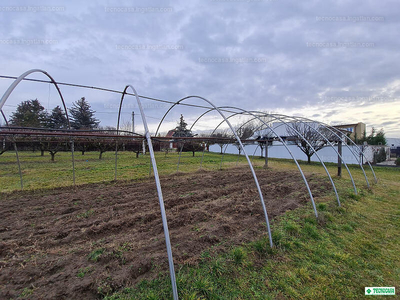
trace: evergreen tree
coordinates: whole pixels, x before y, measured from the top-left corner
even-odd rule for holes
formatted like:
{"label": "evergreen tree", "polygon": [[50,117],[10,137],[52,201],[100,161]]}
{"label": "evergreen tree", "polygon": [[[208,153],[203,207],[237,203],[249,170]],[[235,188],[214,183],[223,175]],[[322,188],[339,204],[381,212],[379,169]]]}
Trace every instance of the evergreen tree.
{"label": "evergreen tree", "polygon": [[364,138],[361,141],[362,144],[365,140],[369,145],[386,145],[387,143],[385,135],[384,130],[382,129],[377,132],[376,133],[376,129],[373,127],[370,135],[366,136],[366,134],[364,134]]}
{"label": "evergreen tree", "polygon": [[71,126],[75,129],[92,129],[97,128],[100,122],[94,117],[95,111],[92,110],[90,105],[89,104],[85,99],[85,97],[82,97],[81,99],[73,103],[73,104],[72,108],[68,109],[70,110],[71,118]]}
{"label": "evergreen tree", "polygon": [[48,118],[47,126],[50,128],[55,129],[67,129],[68,127],[68,122],[65,114],[61,107],[57,106],[52,110],[52,111]]}
{"label": "evergreen tree", "polygon": [[15,126],[26,127],[30,127],[39,128],[45,126],[47,122],[48,116],[44,108],[37,99],[33,100],[29,100],[21,102],[18,106],[16,112],[13,113],[10,119],[10,124]]}
{"label": "evergreen tree", "polygon": [[175,129],[175,133],[174,131],[173,137],[193,137],[191,130],[187,129],[187,124],[184,120],[183,115],[181,115],[180,120],[177,127]]}

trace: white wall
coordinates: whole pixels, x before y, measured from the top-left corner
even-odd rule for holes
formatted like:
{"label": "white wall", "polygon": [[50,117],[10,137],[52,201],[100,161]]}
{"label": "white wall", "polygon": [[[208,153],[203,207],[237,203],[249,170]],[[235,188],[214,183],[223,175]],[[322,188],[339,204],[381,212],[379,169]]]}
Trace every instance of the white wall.
{"label": "white wall", "polygon": [[[348,164],[358,164],[357,158],[359,160],[361,156],[357,155],[355,159],[355,157],[349,148],[351,148],[354,153],[359,153],[358,146],[349,146],[343,145],[342,150],[342,156],[344,161]],[[285,147],[281,144],[279,145],[274,145],[269,147],[268,152],[268,156],[272,158],[279,158],[290,159],[292,158]],[[317,153],[324,162],[332,162],[337,163],[338,159],[338,154],[329,146],[327,146],[322,149],[317,152]],[[288,145],[289,150],[290,150],[296,159],[301,160],[307,161],[307,156],[295,145]],[[261,151],[259,147],[257,149],[257,145],[245,145],[245,150],[248,155],[254,155],[254,151],[256,150],[255,156],[260,156]],[[373,150],[372,146],[365,146],[364,153],[369,162],[373,161]],[[236,146],[232,145],[228,145],[226,153],[238,154],[238,150]],[[210,145],[210,151],[219,153],[221,148],[217,145]],[[319,162],[318,156],[314,154],[311,158],[311,161],[315,161]],[[336,151],[338,146],[335,146]],[[363,161],[366,162],[364,157]]]}

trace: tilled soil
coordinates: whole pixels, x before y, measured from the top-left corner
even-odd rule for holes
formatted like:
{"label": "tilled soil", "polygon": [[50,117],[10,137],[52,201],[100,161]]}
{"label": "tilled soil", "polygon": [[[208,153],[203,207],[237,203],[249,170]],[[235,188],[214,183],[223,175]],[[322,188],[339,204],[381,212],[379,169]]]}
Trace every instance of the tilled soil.
{"label": "tilled soil", "polygon": [[[148,180],[79,186],[75,192],[73,188],[36,192],[22,192],[0,195],[0,299],[24,297],[31,299],[98,299],[125,286],[133,285],[144,278],[154,278],[159,271],[168,269],[166,249],[158,199],[154,180]],[[248,168],[237,168],[215,172],[201,171],[189,174],[178,174],[161,178],[163,192],[175,264],[196,264],[201,252],[212,247],[221,251],[232,245],[248,242],[266,234],[265,218],[253,178]],[[257,171],[270,219],[299,206],[309,200],[306,188],[298,173],[262,169]],[[327,181],[311,174],[308,179],[315,198],[331,187]]]}

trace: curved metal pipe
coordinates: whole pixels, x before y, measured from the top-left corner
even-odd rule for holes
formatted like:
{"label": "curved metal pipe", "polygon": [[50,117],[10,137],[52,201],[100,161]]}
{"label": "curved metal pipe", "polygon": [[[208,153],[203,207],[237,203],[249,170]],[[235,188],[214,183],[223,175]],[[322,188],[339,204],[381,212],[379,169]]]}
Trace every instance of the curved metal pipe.
{"label": "curved metal pipe", "polygon": [[[300,121],[303,125],[307,126],[316,133],[318,134],[325,139],[325,140],[329,145],[336,153],[338,156],[342,161],[350,177],[353,187],[355,193],[357,196],[357,189],[352,175],[345,160],[344,160],[342,156],[336,149],[332,143],[327,138],[327,137],[317,130],[305,122]],[[281,116],[298,121],[299,123],[299,120],[295,117],[291,117],[283,115],[279,115]],[[275,116],[279,114],[277,114],[272,114],[272,116]]]}
{"label": "curved metal pipe", "polygon": [[[215,110],[214,108],[208,110],[199,116],[193,123],[190,128],[190,132],[191,131],[196,123],[205,115],[212,111],[216,111]],[[200,168],[201,170],[202,166],[204,158],[205,150],[205,146],[203,149],[201,162],[200,164]],[[238,156],[238,160],[236,164],[237,166],[238,164],[239,158]],[[231,116],[226,117],[229,119],[230,117]],[[222,166],[222,162],[221,160],[221,164]],[[239,146],[239,148],[238,151],[240,148]],[[222,155],[224,154],[223,152]],[[221,150],[222,152],[222,149]],[[226,149],[225,150],[226,152]]]}
{"label": "curved metal pipe", "polygon": [[[316,217],[318,218],[318,214],[316,208],[314,199],[310,188],[307,180],[298,162],[291,151],[290,150],[285,142],[276,132],[276,131],[260,118],[252,113],[252,112],[244,110],[244,109],[233,107],[228,106],[223,108],[229,108],[239,110],[243,112],[247,113],[255,117],[266,126],[270,128],[270,129],[274,134],[281,142],[284,146],[294,161],[299,170],[300,173],[308,191]],[[229,116],[232,117],[233,115]]]}
{"label": "curved metal pipe", "polygon": [[[124,98],[121,98],[119,108],[117,121],[116,134],[118,135],[120,131],[119,130],[121,113],[122,109],[123,102]],[[116,140],[116,144],[115,159],[115,173],[114,180],[117,180],[117,172],[118,154],[118,140]],[[130,133],[137,135],[138,135],[137,133],[123,130],[123,132]],[[150,172],[149,177],[151,174],[151,163],[150,166]],[[124,94],[129,94],[125,92],[123,92],[121,93]]]}
{"label": "curved metal pipe", "polygon": [[253,153],[253,158],[252,163],[254,160],[254,158],[256,154],[257,149],[258,151],[259,145],[260,144],[258,144],[255,149]]}
{"label": "curved metal pipe", "polygon": [[[124,98],[122,97],[120,101],[118,116],[117,123],[116,133],[118,136],[119,132],[120,117],[121,113],[123,100]],[[116,144],[115,159],[115,170],[114,179],[116,182],[117,178],[117,171],[118,153],[118,140],[116,140]],[[126,93],[123,93],[123,94],[124,95]],[[125,92],[126,90],[123,91]]]}
{"label": "curved metal pipe", "polygon": [[[0,109],[1,111],[5,103],[17,85],[29,75],[33,73],[42,73],[48,77],[57,90],[58,93],[60,97],[64,108],[67,121],[68,125],[68,129],[71,129],[68,113],[64,99],[60,89],[59,88],[56,81],[54,80],[52,76],[45,71],[40,69],[31,69],[22,74],[16,79],[14,81],[8,88],[2,97],[0,101]],[[72,138],[71,139],[71,149],[72,159],[73,177],[73,181],[74,187],[76,186],[75,177],[75,172],[74,149],[74,144]],[[18,166],[20,170],[20,165],[18,161]],[[21,187],[22,185],[22,180],[21,182]],[[18,152],[17,155],[18,157]]]}
{"label": "curved metal pipe", "polygon": [[[348,146],[346,142],[345,145],[353,155],[358,162],[361,169],[365,178],[368,187],[369,189],[370,185],[366,174],[361,162],[358,157],[353,150],[353,149]],[[342,134],[339,130],[324,123],[323,122],[315,121],[316,122],[323,126],[326,129],[332,133],[340,139],[341,137],[335,132],[339,132],[341,134]],[[343,135],[345,139],[357,147],[357,146],[350,138],[345,135]],[[375,179],[376,184],[377,182],[377,181],[374,170],[373,169],[369,162],[367,162],[370,167]],[[300,118],[308,121],[312,121],[312,120],[302,117]],[[365,155],[361,152],[359,153],[366,159]]]}
{"label": "curved metal pipe", "polygon": [[[361,156],[365,158],[366,162],[369,166],[374,178],[376,184],[378,181],[378,180],[375,173],[373,168],[369,161],[367,159],[363,152],[359,150],[360,157]],[[345,139],[358,148],[357,144],[346,135],[344,135]],[[366,175],[364,171],[364,175],[365,175],[368,187],[369,187],[369,183]],[[361,159],[360,161],[360,165],[363,170],[364,170],[362,166]],[[337,132],[339,132],[339,130],[333,127]]]}
{"label": "curved metal pipe", "polygon": [[224,150],[222,155],[221,156],[220,166],[219,169],[222,170],[223,159],[228,146],[228,143],[225,147],[225,150]]}
{"label": "curved metal pipe", "polygon": [[[337,129],[318,121],[316,121],[309,119],[301,117],[291,117],[280,114],[283,116],[297,120],[301,119],[310,122],[314,122],[319,124],[332,133],[340,139],[340,136],[331,130],[331,128],[334,129],[341,134]],[[359,163],[359,165],[363,173],[368,187],[369,187],[369,183],[364,169],[360,162],[358,157],[355,153],[352,148],[350,148],[346,143],[345,145]],[[367,162],[369,165],[373,173],[374,177],[376,181],[377,182],[375,174],[372,167],[369,162]],[[344,137],[356,146],[356,144],[350,139],[346,136]],[[249,122],[250,122],[255,119],[253,118],[241,125],[243,126]],[[346,167],[348,171],[351,178],[353,179],[348,168]],[[353,187],[356,189],[354,181],[352,180],[353,183]],[[342,158],[342,160],[346,166],[347,165],[345,161]],[[269,116],[274,116],[269,114],[264,114],[264,115]],[[364,158],[366,158],[364,154],[360,152]],[[222,122],[218,125],[219,127],[222,123]],[[357,194],[357,190],[355,193]],[[335,150],[337,149],[332,148]]]}
{"label": "curved metal pipe", "polygon": [[[240,113],[234,113],[228,117],[226,118],[228,119],[234,116],[239,114],[248,113],[254,117],[255,118],[259,119],[262,123],[273,131],[275,136],[277,137],[284,146],[294,161],[299,171],[308,191],[313,208],[316,217],[318,218],[318,213],[316,209],[315,202],[310,188],[307,180],[297,160],[292,153],[285,142],[283,140],[269,125],[257,116],[245,110],[238,108],[229,106],[225,106],[221,108],[230,108],[235,109],[241,111]],[[211,135],[216,131],[218,127],[224,123],[224,121],[222,121],[222,122],[218,124]],[[196,122],[199,120],[197,118]],[[207,111],[210,112],[211,110]],[[203,116],[205,115],[204,113]]]}
{"label": "curved metal pipe", "polygon": [[[336,187],[330,174],[325,164],[318,154],[314,147],[311,144],[300,132],[293,127],[291,127],[296,133],[299,137],[300,136],[303,141],[307,143],[317,157],[318,159],[321,163],[324,169],[327,174],[332,186],[336,196],[339,207],[341,205],[338,193]],[[277,118],[275,118],[279,120],[288,126],[287,122],[286,122],[281,119]]]}
{"label": "curved metal pipe", "polygon": [[[23,190],[23,180],[21,167],[18,150],[17,147],[15,137],[15,135],[12,135],[12,138],[14,150],[16,154],[16,156],[20,181],[21,190]],[[2,109],[0,109],[0,111],[5,121],[7,127],[9,127],[9,124],[7,119]]]}
{"label": "curved metal pipe", "polygon": [[167,111],[164,115],[158,126],[156,133],[156,136],[160,127],[163,121],[167,115],[172,109],[174,107],[183,101],[192,98],[200,99],[206,102],[214,108],[227,123],[230,129],[233,133],[236,139],[243,151],[244,155],[245,155],[249,165],[252,174],[257,188],[264,213],[269,237],[270,246],[273,247],[272,235],[271,232],[268,215],[265,204],[262,192],[256,175],[254,169],[248,156],[240,139],[236,133],[233,127],[225,116],[220,109],[211,102],[203,97],[197,96],[188,96],[179,100],[172,105]]}
{"label": "curved metal pipe", "polygon": [[121,104],[128,88],[131,88],[136,98],[137,103],[140,110],[145,131],[145,136],[148,143],[149,150],[155,179],[161,212],[162,219],[164,232],[166,243],[169,265],[173,295],[174,299],[177,300],[178,296],[174,266],[171,246],[168,227],[163,197],[158,171],[152,144],[151,138],[143,108],[140,100],[135,89],[134,89],[132,85],[127,85],[125,88],[121,98]]}
{"label": "curved metal pipe", "polygon": [[[340,200],[339,195],[337,191],[336,186],[328,170],[325,165],[325,164],[318,154],[309,142],[309,141],[294,128],[289,125],[280,118],[276,117],[278,115],[274,114],[263,114],[265,113],[255,111],[251,111],[251,112],[256,113],[260,113],[265,116],[268,116],[280,121],[286,125],[291,127],[311,148],[314,152],[318,159],[321,163],[324,168],[327,175],[331,183],[336,196],[337,201],[339,206],[340,206]],[[354,189],[357,195],[357,189],[355,185],[354,181],[349,169],[348,170],[347,165],[344,161],[346,168],[349,173]],[[334,151],[336,151],[339,156],[343,160],[342,156],[338,153],[331,143],[326,139]],[[254,120],[256,118],[252,118],[241,126],[242,127],[246,124]],[[213,132],[219,127],[222,123],[220,123]],[[227,106],[226,108],[233,108],[228,106]],[[234,114],[229,117],[236,115],[238,114]],[[269,125],[267,126],[271,128]],[[275,129],[279,127],[279,126],[275,128]],[[289,116],[284,116],[287,117]],[[284,124],[280,125],[281,126]]]}
{"label": "curved metal pipe", "polygon": [[216,110],[212,108],[213,109],[210,109],[200,115],[193,123],[190,128],[190,130],[192,130],[195,124],[204,116],[210,112],[215,111]]}
{"label": "curved metal pipe", "polygon": [[42,73],[47,76],[56,88],[59,95],[61,99],[65,112],[68,124],[68,128],[71,129],[70,124],[69,118],[67,110],[63,96],[58,86],[56,81],[45,71],[40,69],[32,69],[28,71],[27,71],[18,77],[8,88],[2,97],[0,101],[0,111],[8,98],[16,87],[24,78],[33,73]]}

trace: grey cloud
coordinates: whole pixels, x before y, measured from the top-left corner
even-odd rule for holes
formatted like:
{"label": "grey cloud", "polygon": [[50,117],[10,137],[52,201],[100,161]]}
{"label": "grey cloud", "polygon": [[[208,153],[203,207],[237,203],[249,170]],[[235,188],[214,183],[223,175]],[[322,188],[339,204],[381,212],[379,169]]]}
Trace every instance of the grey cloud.
{"label": "grey cloud", "polygon": [[[66,5],[66,11],[62,13],[10,13],[0,12],[0,39],[35,38],[57,39],[58,44],[41,46],[0,46],[0,54],[5,59],[1,64],[4,74],[18,75],[30,68],[40,67],[55,75],[58,80],[121,89],[128,83],[135,85],[140,93],[173,101],[190,94],[197,94],[212,100],[218,105],[234,105],[251,109],[258,108],[268,110],[301,108],[306,105],[331,110],[326,113],[314,114],[312,118],[333,116],[337,112],[331,109],[340,103],[352,103],[356,107],[366,106],[377,102],[376,97],[381,97],[381,103],[394,101],[400,96],[400,88],[384,89],[390,84],[397,80],[400,67],[399,41],[396,37],[399,27],[397,12],[400,6],[396,1],[367,2],[361,5],[356,1],[272,1],[242,2],[180,1],[98,1],[89,3],[73,1],[51,5]],[[104,8],[109,6],[120,7],[172,7],[172,13],[107,13]],[[319,22],[315,19],[321,16],[384,16],[385,22]],[[329,48],[307,47],[309,42],[374,42],[376,47],[366,48]],[[203,63],[200,58],[265,58],[263,63]],[[125,50],[117,49],[117,45],[182,46],[181,50],[149,49]],[[100,110],[110,95],[96,94],[92,100]],[[77,99],[80,95],[92,93],[68,89],[69,99]],[[3,1],[2,5],[30,5],[28,1]],[[148,113],[157,116],[162,114],[160,109],[148,107]],[[198,113],[190,109],[182,109],[187,115]],[[0,81],[0,88],[7,86]]]}
{"label": "grey cloud", "polygon": [[390,121],[388,122],[384,122],[380,124],[381,126],[386,127],[384,126],[396,125],[400,125],[397,121]]}

